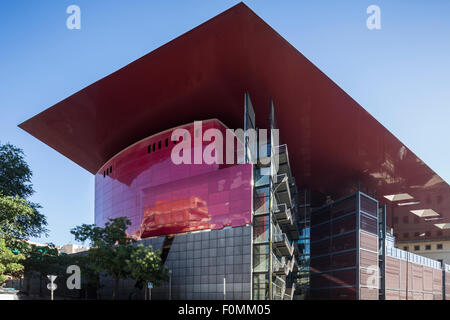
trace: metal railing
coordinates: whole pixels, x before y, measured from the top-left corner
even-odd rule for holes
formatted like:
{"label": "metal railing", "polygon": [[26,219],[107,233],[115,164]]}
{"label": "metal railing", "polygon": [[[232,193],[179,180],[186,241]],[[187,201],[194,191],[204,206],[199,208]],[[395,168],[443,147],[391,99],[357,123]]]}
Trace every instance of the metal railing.
{"label": "metal railing", "polygon": [[444,271],[446,272],[450,272],[450,265],[448,265],[444,263],[443,268]]}
{"label": "metal railing", "polygon": [[276,300],[283,300],[285,291],[286,289],[286,285],[284,280],[277,276],[276,275],[275,280],[272,281],[273,289],[273,299]]}
{"label": "metal railing", "polygon": [[[287,218],[281,220],[286,220],[291,223],[293,221],[293,217],[290,210],[284,202],[283,204],[277,205],[276,210],[275,210],[272,212],[276,215],[278,215],[283,212],[285,213],[286,217]],[[278,219],[277,220],[278,222]]]}
{"label": "metal railing", "polygon": [[285,289],[284,300],[293,300],[293,296],[295,291],[295,283],[292,283],[292,287],[288,288]]}
{"label": "metal railing", "polygon": [[387,245],[386,250],[386,255],[391,257],[396,258],[410,262],[440,270],[442,269],[442,265],[441,262],[425,257],[406,251],[393,247],[388,247]]}
{"label": "metal railing", "polygon": [[[292,255],[294,251],[294,246],[293,242],[289,241],[289,240],[285,233],[282,233],[281,230],[279,232],[278,230],[274,232],[273,237],[273,242],[276,243],[283,243],[284,241],[284,244],[288,250],[290,256],[291,255]],[[273,229],[277,229],[276,227]]]}
{"label": "metal railing", "polygon": [[279,258],[274,254],[272,254],[272,266],[273,272],[277,273],[281,273],[285,275],[287,275],[292,272],[294,266],[295,260],[295,258],[288,260],[284,256],[280,258]]}

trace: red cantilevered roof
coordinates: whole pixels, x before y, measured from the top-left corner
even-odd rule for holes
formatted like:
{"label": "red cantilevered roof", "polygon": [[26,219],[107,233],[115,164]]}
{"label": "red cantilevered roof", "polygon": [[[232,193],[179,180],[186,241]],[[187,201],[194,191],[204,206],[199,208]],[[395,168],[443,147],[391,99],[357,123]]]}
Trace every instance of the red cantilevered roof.
{"label": "red cantilevered roof", "polygon": [[291,166],[298,185],[318,190],[336,198],[355,191],[358,186],[372,195],[375,191],[379,200],[385,195],[407,193],[419,204],[397,207],[389,217],[401,240],[405,233],[437,231],[433,221],[427,221],[421,216],[419,224],[402,224],[406,215],[411,222],[417,216],[409,211],[419,209],[432,209],[445,219],[441,222],[450,222],[450,190],[448,184],[444,181],[356,102],[245,5],[241,3],[130,64],[69,97],[21,124],[20,127],[78,164],[93,174],[110,158],[136,141],[169,128],[197,120],[217,118],[231,128],[243,128],[244,91],[249,91],[256,114],[257,126],[267,128],[269,121],[269,99],[273,97],[282,142],[288,145]]}

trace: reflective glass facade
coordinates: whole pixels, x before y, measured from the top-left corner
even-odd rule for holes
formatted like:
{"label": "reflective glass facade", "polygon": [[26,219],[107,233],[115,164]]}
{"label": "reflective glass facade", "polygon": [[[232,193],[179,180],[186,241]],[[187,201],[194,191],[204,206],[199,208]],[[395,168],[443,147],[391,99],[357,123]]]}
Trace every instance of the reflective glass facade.
{"label": "reflective glass facade", "polygon": [[378,201],[359,192],[351,196],[331,203],[313,211],[311,217],[311,276],[310,280],[311,292],[311,297],[315,299],[379,299],[378,266]]}
{"label": "reflective glass facade", "polygon": [[[131,220],[132,224],[128,231],[132,235],[141,238],[209,229],[219,229],[229,226],[235,227],[250,224],[252,217],[252,164],[229,165],[223,164],[175,164],[171,158],[172,150],[187,137],[179,137],[177,144],[171,140],[173,129],[145,139],[125,149],[106,163],[95,176],[95,224],[102,225],[110,218],[125,216]],[[194,163],[195,138],[201,136],[199,132],[194,132],[194,124],[179,127],[189,132],[192,140],[191,162]],[[225,126],[216,120],[202,122],[202,130],[217,129],[225,135]],[[202,151],[213,142],[207,141],[199,145]]]}

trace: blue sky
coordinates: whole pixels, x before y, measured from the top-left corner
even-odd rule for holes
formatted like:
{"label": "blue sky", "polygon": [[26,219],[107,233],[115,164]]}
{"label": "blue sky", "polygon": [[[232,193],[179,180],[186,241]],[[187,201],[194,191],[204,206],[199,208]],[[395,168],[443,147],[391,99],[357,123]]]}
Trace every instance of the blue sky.
{"label": "blue sky", "polygon": [[[238,1],[200,0],[143,1],[70,0],[0,1],[0,143],[9,142],[22,148],[33,171],[33,183],[36,193],[31,200],[41,204],[49,222],[50,236],[39,241],[60,244],[74,241],[68,230],[82,223],[93,223],[94,211],[94,177],[74,163],[18,128],[18,124],[90,84],[149,52],[239,2]],[[274,1],[256,0],[245,3],[357,101],[443,178],[450,182],[450,125],[450,0],[404,1],[399,0],[311,1]],[[67,30],[66,25],[66,7],[76,3],[81,9],[81,30]],[[366,8],[373,3],[381,8],[381,30],[368,30],[366,26]]]}

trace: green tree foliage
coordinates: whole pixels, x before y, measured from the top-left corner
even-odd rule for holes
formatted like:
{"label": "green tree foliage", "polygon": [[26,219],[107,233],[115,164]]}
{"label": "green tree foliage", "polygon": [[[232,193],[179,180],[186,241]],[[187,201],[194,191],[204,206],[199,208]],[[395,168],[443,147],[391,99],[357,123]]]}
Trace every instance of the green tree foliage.
{"label": "green tree foliage", "polygon": [[162,265],[160,250],[153,251],[152,246],[145,246],[142,244],[138,244],[131,253],[130,257],[126,261],[126,266],[131,277],[131,278],[136,279],[137,287],[143,287],[147,282],[151,282],[156,286],[168,280],[168,269]]}
{"label": "green tree foliage", "polygon": [[62,272],[60,271],[66,268],[65,263],[62,263],[60,255],[58,251],[54,245],[50,244],[46,246],[38,246],[33,244],[29,244],[21,250],[25,256],[24,267],[24,273],[31,275],[32,273],[36,273],[40,275],[40,277],[44,277],[49,274],[58,274]]}
{"label": "green tree foliage", "polygon": [[95,289],[95,292],[102,287],[100,280],[100,274],[97,267],[93,264],[89,257],[87,253],[84,252],[80,254],[68,255],[71,259],[71,263],[67,265],[76,265],[80,267],[81,273],[81,287],[84,292],[85,298],[86,300],[88,297],[88,292],[89,288]]}
{"label": "green tree foliage", "polygon": [[22,240],[31,237],[35,237],[41,235],[42,233],[46,233],[45,225],[47,224],[44,216],[37,212],[37,207],[33,204],[31,204],[25,200],[18,197],[7,196],[3,196],[0,190],[0,236],[7,241],[8,245],[16,247],[18,245],[16,240]]}
{"label": "green tree foliage", "polygon": [[48,233],[46,228],[47,222],[45,216],[39,213],[40,205],[25,200],[34,193],[31,182],[32,172],[24,159],[24,155],[22,150],[10,144],[0,144],[0,238],[4,238],[8,247],[13,247],[18,246],[17,240],[22,240],[31,237],[36,237]]}
{"label": "green tree foliage", "polygon": [[[83,224],[72,229],[71,232],[75,237],[76,240],[81,242],[90,241],[91,248],[88,252],[88,257],[92,268],[99,273],[103,272],[112,277],[114,281],[112,298],[117,299],[118,288],[120,279],[133,278],[161,280],[165,277],[162,273],[163,268],[154,266],[161,261],[156,258],[157,253],[153,252],[150,247],[145,249],[141,246],[135,246],[135,240],[127,235],[126,230],[131,223],[126,217],[115,218],[106,223],[104,227]],[[136,271],[132,265],[133,261],[138,261],[142,264],[138,267],[143,269],[147,265],[153,268],[145,273]]]}
{"label": "green tree foliage", "polygon": [[[75,263],[73,257],[63,253],[59,253],[58,249],[52,244],[41,246],[36,245],[25,242],[18,242],[19,248],[14,250],[21,253],[26,259],[22,261],[23,267],[24,265],[25,283],[26,287],[25,292],[30,293],[30,283],[33,278],[38,278],[41,282],[49,275],[57,275],[60,280],[66,277],[66,270],[68,266]],[[40,289],[40,294],[43,294],[42,287]]]}
{"label": "green tree foliage", "polygon": [[29,197],[34,193],[31,182],[32,173],[24,158],[24,154],[22,150],[8,143],[3,145],[0,144],[0,190],[2,190],[4,195],[9,196],[16,196],[24,199]]}
{"label": "green tree foliage", "polygon": [[131,223],[127,218],[121,217],[122,218],[110,219],[103,228],[93,225],[83,224],[72,229],[71,232],[75,237],[76,240],[82,242],[89,241],[92,247],[87,254],[95,271],[99,273],[104,272],[114,279],[113,299],[117,299],[117,293],[120,279],[126,278],[130,275],[125,262],[129,258],[132,250],[133,239],[128,237],[126,233],[126,229]]}
{"label": "green tree foliage", "polygon": [[4,239],[0,239],[0,286],[8,279],[8,276],[14,277],[18,275],[23,271],[23,267],[20,263],[24,258],[23,254],[18,253],[14,253],[12,250],[7,247]]}

